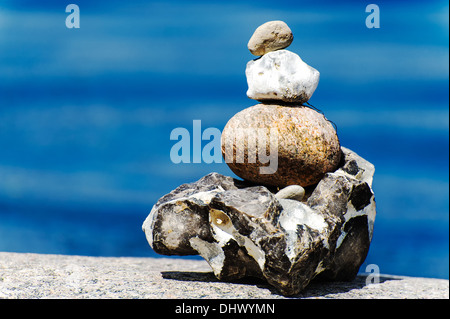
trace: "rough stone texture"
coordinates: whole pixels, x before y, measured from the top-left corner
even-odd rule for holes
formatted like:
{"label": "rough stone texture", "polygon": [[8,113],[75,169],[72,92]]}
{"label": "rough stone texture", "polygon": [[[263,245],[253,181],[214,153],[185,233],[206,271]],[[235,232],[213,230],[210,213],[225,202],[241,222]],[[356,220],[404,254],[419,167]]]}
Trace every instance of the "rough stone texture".
{"label": "rough stone texture", "polygon": [[[259,184],[283,187],[290,185],[300,185],[304,187],[318,183],[326,172],[334,171],[340,162],[341,154],[339,139],[333,126],[323,115],[305,106],[290,106],[270,104],[258,104],[241,111],[234,115],[227,123],[222,133],[222,153],[225,161],[234,173],[242,178]],[[266,164],[261,159],[261,151],[263,155],[270,154],[270,163]],[[261,170],[266,167],[273,168],[270,172]]]}
{"label": "rough stone texture", "polygon": [[291,44],[293,40],[293,36],[292,32],[285,22],[281,21],[269,21],[258,27],[253,34],[248,43],[248,48],[253,55],[260,56],[272,51],[283,49],[287,47]]}
{"label": "rough stone texture", "polygon": [[[194,260],[159,258],[113,258],[11,253],[0,252],[0,298],[39,299],[51,298],[55,299],[68,298],[103,299],[134,298],[195,299],[276,299],[285,298],[264,282],[252,281],[221,282],[215,278],[206,262],[202,260]],[[360,274],[352,282],[312,282],[302,293],[290,298],[333,299],[445,299],[449,299],[449,281],[442,279],[419,278],[381,275],[379,284],[370,284],[365,275]]]}
{"label": "rough stone texture", "polygon": [[[227,190],[232,190],[248,185],[244,182],[232,178],[217,174],[209,174],[204,177],[195,183],[183,184],[168,194],[159,199],[144,222],[143,227],[147,240],[156,252],[166,255],[196,255],[199,253],[192,248],[189,242],[190,238],[197,236],[201,239],[209,241],[213,240],[209,224],[209,211],[207,205],[214,196],[218,193]],[[154,215],[158,213],[158,218]]]}
{"label": "rough stone texture", "polygon": [[252,99],[258,100],[263,102],[269,100],[281,101],[301,104],[306,102],[310,99],[319,84],[320,72],[307,64],[296,54],[287,50],[278,50],[280,51],[269,52],[260,58],[248,62],[245,73],[247,78],[248,87],[247,96]]}
{"label": "rough stone texture", "polygon": [[[304,202],[290,199],[277,199],[273,193],[263,186],[238,185],[237,181],[216,173],[209,174],[195,183],[183,185],[159,200],[142,226],[151,245],[158,254],[190,254],[195,251],[208,261],[218,279],[230,281],[250,276],[264,279],[284,295],[298,294],[316,277],[325,280],[353,280],[366,257],[372,237],[375,214],[375,199],[370,187],[374,166],[350,150],[343,148],[344,160],[340,168],[332,173],[327,173]],[[172,232],[180,232],[173,241]],[[183,224],[181,228],[176,228],[181,219]]]}

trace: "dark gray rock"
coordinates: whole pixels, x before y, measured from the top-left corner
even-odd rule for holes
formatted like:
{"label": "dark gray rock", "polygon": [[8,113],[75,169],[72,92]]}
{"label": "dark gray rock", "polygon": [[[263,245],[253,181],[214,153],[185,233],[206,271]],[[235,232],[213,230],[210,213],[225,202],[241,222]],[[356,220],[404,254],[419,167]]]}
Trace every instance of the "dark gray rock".
{"label": "dark gray rock", "polygon": [[264,186],[254,186],[213,172],[194,183],[183,185],[161,198],[155,205],[142,226],[150,244],[157,253],[169,255],[175,254],[180,255],[200,254],[210,265],[217,279],[228,281],[250,276],[262,278],[285,295],[292,295],[300,292],[315,278],[323,280],[353,280],[367,255],[371,240],[376,211],[374,197],[371,188],[374,166],[346,148],[342,148],[343,158],[340,168],[326,175],[302,201],[280,198]]}
{"label": "dark gray rock", "polygon": [[165,255],[198,255],[197,251],[190,246],[189,239],[196,236],[204,240],[210,241],[214,240],[211,233],[211,228],[209,224],[209,212],[208,205],[212,197],[216,194],[223,191],[236,189],[246,185],[244,182],[215,173],[212,173],[205,176],[195,183],[183,184],[168,194],[159,199],[152,209],[148,217],[143,225],[143,229],[150,244],[157,253]]}

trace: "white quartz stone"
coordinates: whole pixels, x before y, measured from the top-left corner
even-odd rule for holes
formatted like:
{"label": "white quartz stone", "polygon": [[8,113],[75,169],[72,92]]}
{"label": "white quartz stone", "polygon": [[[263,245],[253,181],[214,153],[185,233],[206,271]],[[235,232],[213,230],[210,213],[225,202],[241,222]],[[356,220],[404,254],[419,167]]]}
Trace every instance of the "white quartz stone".
{"label": "white quartz stone", "polygon": [[317,87],[321,73],[307,64],[296,54],[287,50],[279,50],[265,54],[261,58],[253,60],[247,63],[246,72],[248,87],[247,95],[249,98],[261,101],[270,100],[280,100],[285,102],[298,103],[303,103],[309,100]]}

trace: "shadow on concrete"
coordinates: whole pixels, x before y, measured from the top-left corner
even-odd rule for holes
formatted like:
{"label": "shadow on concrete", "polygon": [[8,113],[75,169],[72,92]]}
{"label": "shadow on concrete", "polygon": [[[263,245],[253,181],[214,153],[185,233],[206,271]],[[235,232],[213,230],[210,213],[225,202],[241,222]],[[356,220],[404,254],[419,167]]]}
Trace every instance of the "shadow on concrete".
{"label": "shadow on concrete", "polygon": [[[363,274],[358,274],[354,280],[346,282],[320,281],[312,281],[301,293],[287,298],[303,298],[326,297],[327,295],[331,295],[349,292],[350,290],[361,289],[369,284],[367,281],[367,275]],[[189,272],[171,271],[161,272],[163,279],[183,281],[210,282],[226,282],[232,284],[250,285],[269,290],[273,294],[282,296],[277,290],[262,279],[252,277],[248,277],[233,281],[222,281],[217,279],[212,272]],[[379,283],[392,280],[398,280],[402,279],[394,276],[389,276],[379,275]]]}

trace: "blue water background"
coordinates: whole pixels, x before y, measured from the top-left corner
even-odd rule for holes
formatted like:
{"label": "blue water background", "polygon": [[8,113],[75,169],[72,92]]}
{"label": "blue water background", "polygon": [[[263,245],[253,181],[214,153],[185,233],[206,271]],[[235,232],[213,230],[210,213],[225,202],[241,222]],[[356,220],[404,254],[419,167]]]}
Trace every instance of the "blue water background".
{"label": "blue water background", "polygon": [[192,120],[201,119],[202,128],[215,127],[221,130],[235,113],[256,103],[246,97],[245,65],[253,57],[245,47],[256,26],[270,20],[285,20],[293,31],[295,39],[289,49],[321,72],[320,84],[310,101],[337,125],[341,144],[355,151],[375,165],[376,170],[373,187],[376,195],[377,214],[372,245],[361,271],[369,264],[377,264],[382,273],[428,277],[449,278],[449,98],[448,1],[378,1],[382,22],[379,29],[365,28],[366,3],[359,1],[226,1],[219,2],[153,1],[71,1],[79,5],[81,13],[80,29],[66,29],[65,1],[2,1],[0,5],[0,251],[107,256],[157,256],[147,244],[141,224],[158,198],[183,183],[195,181],[211,171],[234,176],[225,163],[173,164],[170,159],[170,131],[179,126],[192,131]]}

